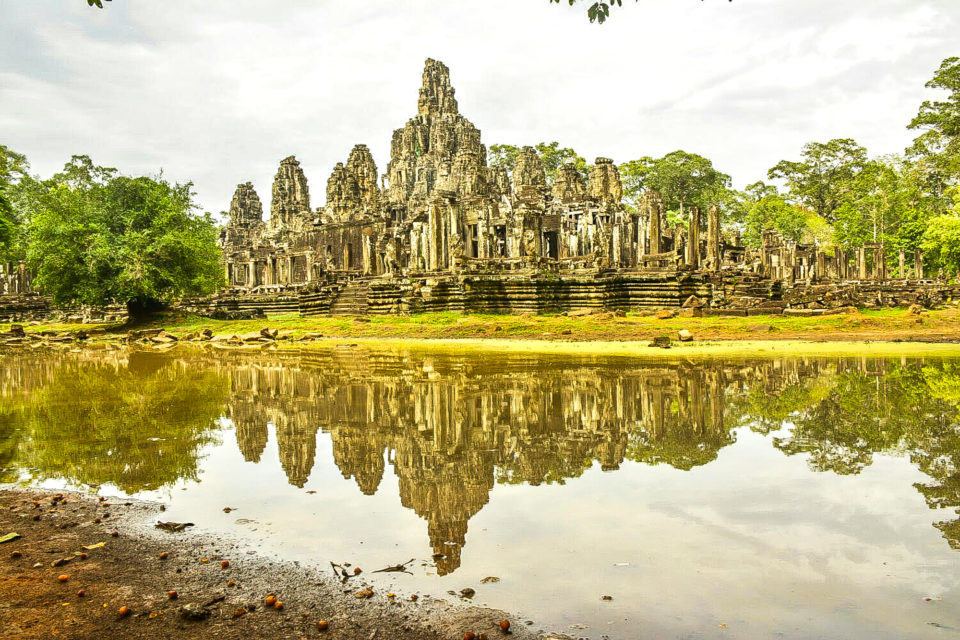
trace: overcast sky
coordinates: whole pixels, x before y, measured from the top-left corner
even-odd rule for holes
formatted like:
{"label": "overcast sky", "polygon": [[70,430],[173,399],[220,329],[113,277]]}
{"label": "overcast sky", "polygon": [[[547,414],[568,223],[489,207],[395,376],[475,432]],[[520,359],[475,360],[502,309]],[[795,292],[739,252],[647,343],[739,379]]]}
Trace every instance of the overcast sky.
{"label": "overcast sky", "polygon": [[251,180],[268,208],[272,177],[281,158],[295,154],[306,170],[314,208],[324,203],[326,181],[335,163],[345,161],[354,143],[369,144],[381,173],[387,164],[391,132],[414,116],[424,59],[431,56],[448,64],[462,113],[481,129],[484,143],[528,144],[555,139],[589,159],[606,155],[618,162],[680,149],[707,156],[740,187],[761,178],[778,160],[797,157],[803,143],[852,136],[874,155],[901,152],[915,134],[905,128],[921,101],[936,95],[923,87],[944,58],[960,54],[960,0],[646,0],[626,1],[603,26],[588,24],[584,5],[551,4],[546,0],[203,0],[114,0],[99,11],[82,0],[0,0],[0,142],[28,156],[33,172],[48,177],[74,154],[89,154],[97,164],[117,167],[126,174],[163,173],[172,180],[193,180],[201,207],[214,213],[228,208],[235,184]]}

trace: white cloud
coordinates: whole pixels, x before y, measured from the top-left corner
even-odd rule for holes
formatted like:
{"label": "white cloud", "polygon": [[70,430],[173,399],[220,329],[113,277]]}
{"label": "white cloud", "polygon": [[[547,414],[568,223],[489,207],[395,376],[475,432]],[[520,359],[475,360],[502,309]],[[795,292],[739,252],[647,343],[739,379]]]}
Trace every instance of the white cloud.
{"label": "white cloud", "polygon": [[96,161],[134,174],[162,170],[173,179],[194,181],[203,208],[215,211],[227,208],[235,184],[251,179],[266,201],[278,159],[294,153],[305,166],[316,206],[323,203],[326,177],[356,142],[370,145],[381,171],[387,166],[390,133],[414,114],[423,59],[434,56],[450,65],[462,112],[482,129],[485,142],[529,143],[555,139],[590,158],[601,154],[619,161],[681,148],[707,155],[740,186],[760,178],[781,158],[796,157],[805,141],[853,136],[877,155],[900,151],[913,136],[904,127],[928,92],[922,87],[945,56],[955,55],[960,8],[953,0],[877,0],[869,4],[831,0],[644,1],[624,4],[603,27],[586,23],[584,8],[552,5],[543,0],[486,0],[472,3],[425,0],[336,3],[168,0],[162,3],[113,3],[104,9],[0,0],[0,141],[28,155],[35,171],[48,176],[74,153],[89,153]]}

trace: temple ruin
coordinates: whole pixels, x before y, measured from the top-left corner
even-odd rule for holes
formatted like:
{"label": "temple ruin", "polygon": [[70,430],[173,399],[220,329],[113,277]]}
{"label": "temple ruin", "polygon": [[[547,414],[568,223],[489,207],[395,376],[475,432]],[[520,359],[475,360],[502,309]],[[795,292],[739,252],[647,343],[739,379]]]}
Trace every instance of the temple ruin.
{"label": "temple ruin", "polygon": [[416,115],[392,135],[390,160],[382,177],[366,144],[355,146],[344,163],[337,163],[326,183],[326,204],[312,209],[306,175],[293,155],[281,161],[271,189],[269,219],[263,220],[263,205],[252,183],[238,185],[221,238],[227,287],[212,304],[224,312],[385,313],[438,310],[509,312],[563,311],[579,308],[625,309],[647,307],[677,307],[693,299],[697,308],[735,312],[874,306],[935,304],[953,294],[944,284],[924,280],[922,255],[900,255],[898,272],[889,274],[883,245],[867,245],[854,251],[835,250],[828,254],[817,246],[786,242],[774,231],[766,231],[759,251],[744,248],[735,233],[723,233],[718,206],[688,209],[684,225],[669,225],[662,197],[648,191],[636,211],[624,206],[619,171],[610,158],[596,158],[585,178],[574,165],[561,166],[551,185],[535,149],[523,147],[511,172],[488,165],[480,131],[460,113],[447,66],[429,58],[424,68]]}

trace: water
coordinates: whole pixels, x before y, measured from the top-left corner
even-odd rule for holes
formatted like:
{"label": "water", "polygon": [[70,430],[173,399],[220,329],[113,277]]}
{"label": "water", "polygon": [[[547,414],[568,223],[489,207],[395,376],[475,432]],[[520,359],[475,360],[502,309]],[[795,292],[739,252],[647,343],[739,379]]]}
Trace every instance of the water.
{"label": "water", "polygon": [[[438,596],[472,586],[475,601],[521,613],[548,628],[590,638],[947,637],[960,633],[960,469],[960,361],[939,359],[816,358],[678,361],[373,351],[358,347],[294,352],[98,351],[0,354],[0,481],[163,499],[170,520],[195,522],[202,531],[241,537],[262,552],[327,568],[330,561],[357,563],[384,589]],[[409,560],[412,575],[369,571]]]}

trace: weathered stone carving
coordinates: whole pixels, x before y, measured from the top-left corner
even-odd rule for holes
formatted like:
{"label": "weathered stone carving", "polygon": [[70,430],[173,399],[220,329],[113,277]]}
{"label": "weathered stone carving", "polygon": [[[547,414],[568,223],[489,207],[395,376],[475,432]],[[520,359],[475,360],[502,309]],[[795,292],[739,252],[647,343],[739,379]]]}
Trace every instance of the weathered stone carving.
{"label": "weathered stone carving", "polygon": [[599,203],[609,207],[616,207],[620,205],[623,193],[619,173],[611,158],[596,158],[595,163],[590,170],[587,188],[587,195]]}
{"label": "weathered stone carving", "polygon": [[380,192],[377,182],[377,168],[371,153],[366,145],[358,144],[352,149],[345,168],[353,177],[356,184],[358,203],[363,210],[372,212],[379,204]]}
{"label": "weathered stone carving", "polygon": [[552,191],[553,199],[559,203],[566,204],[583,201],[587,192],[586,186],[583,182],[579,172],[573,164],[568,163],[560,166],[555,176]]}
{"label": "weathered stone carving", "polygon": [[294,156],[289,156],[281,161],[278,171],[275,176],[272,191],[270,224],[274,228],[297,226],[302,223],[304,218],[310,216],[310,200],[306,177]]}
{"label": "weathered stone carving", "polygon": [[513,171],[512,178],[514,189],[519,191],[524,187],[546,187],[547,183],[545,171],[541,160],[535,149],[529,146],[524,146],[521,150],[517,157]]}
{"label": "weathered stone carving", "polygon": [[231,203],[229,213],[231,224],[238,226],[260,226],[263,222],[263,211],[262,204],[251,181],[237,186]]}
{"label": "weathered stone carving", "polygon": [[327,183],[327,203],[325,209],[326,215],[336,221],[343,221],[350,218],[351,214],[359,209],[360,205],[359,191],[356,179],[353,172],[349,171],[342,163],[337,163]]}

